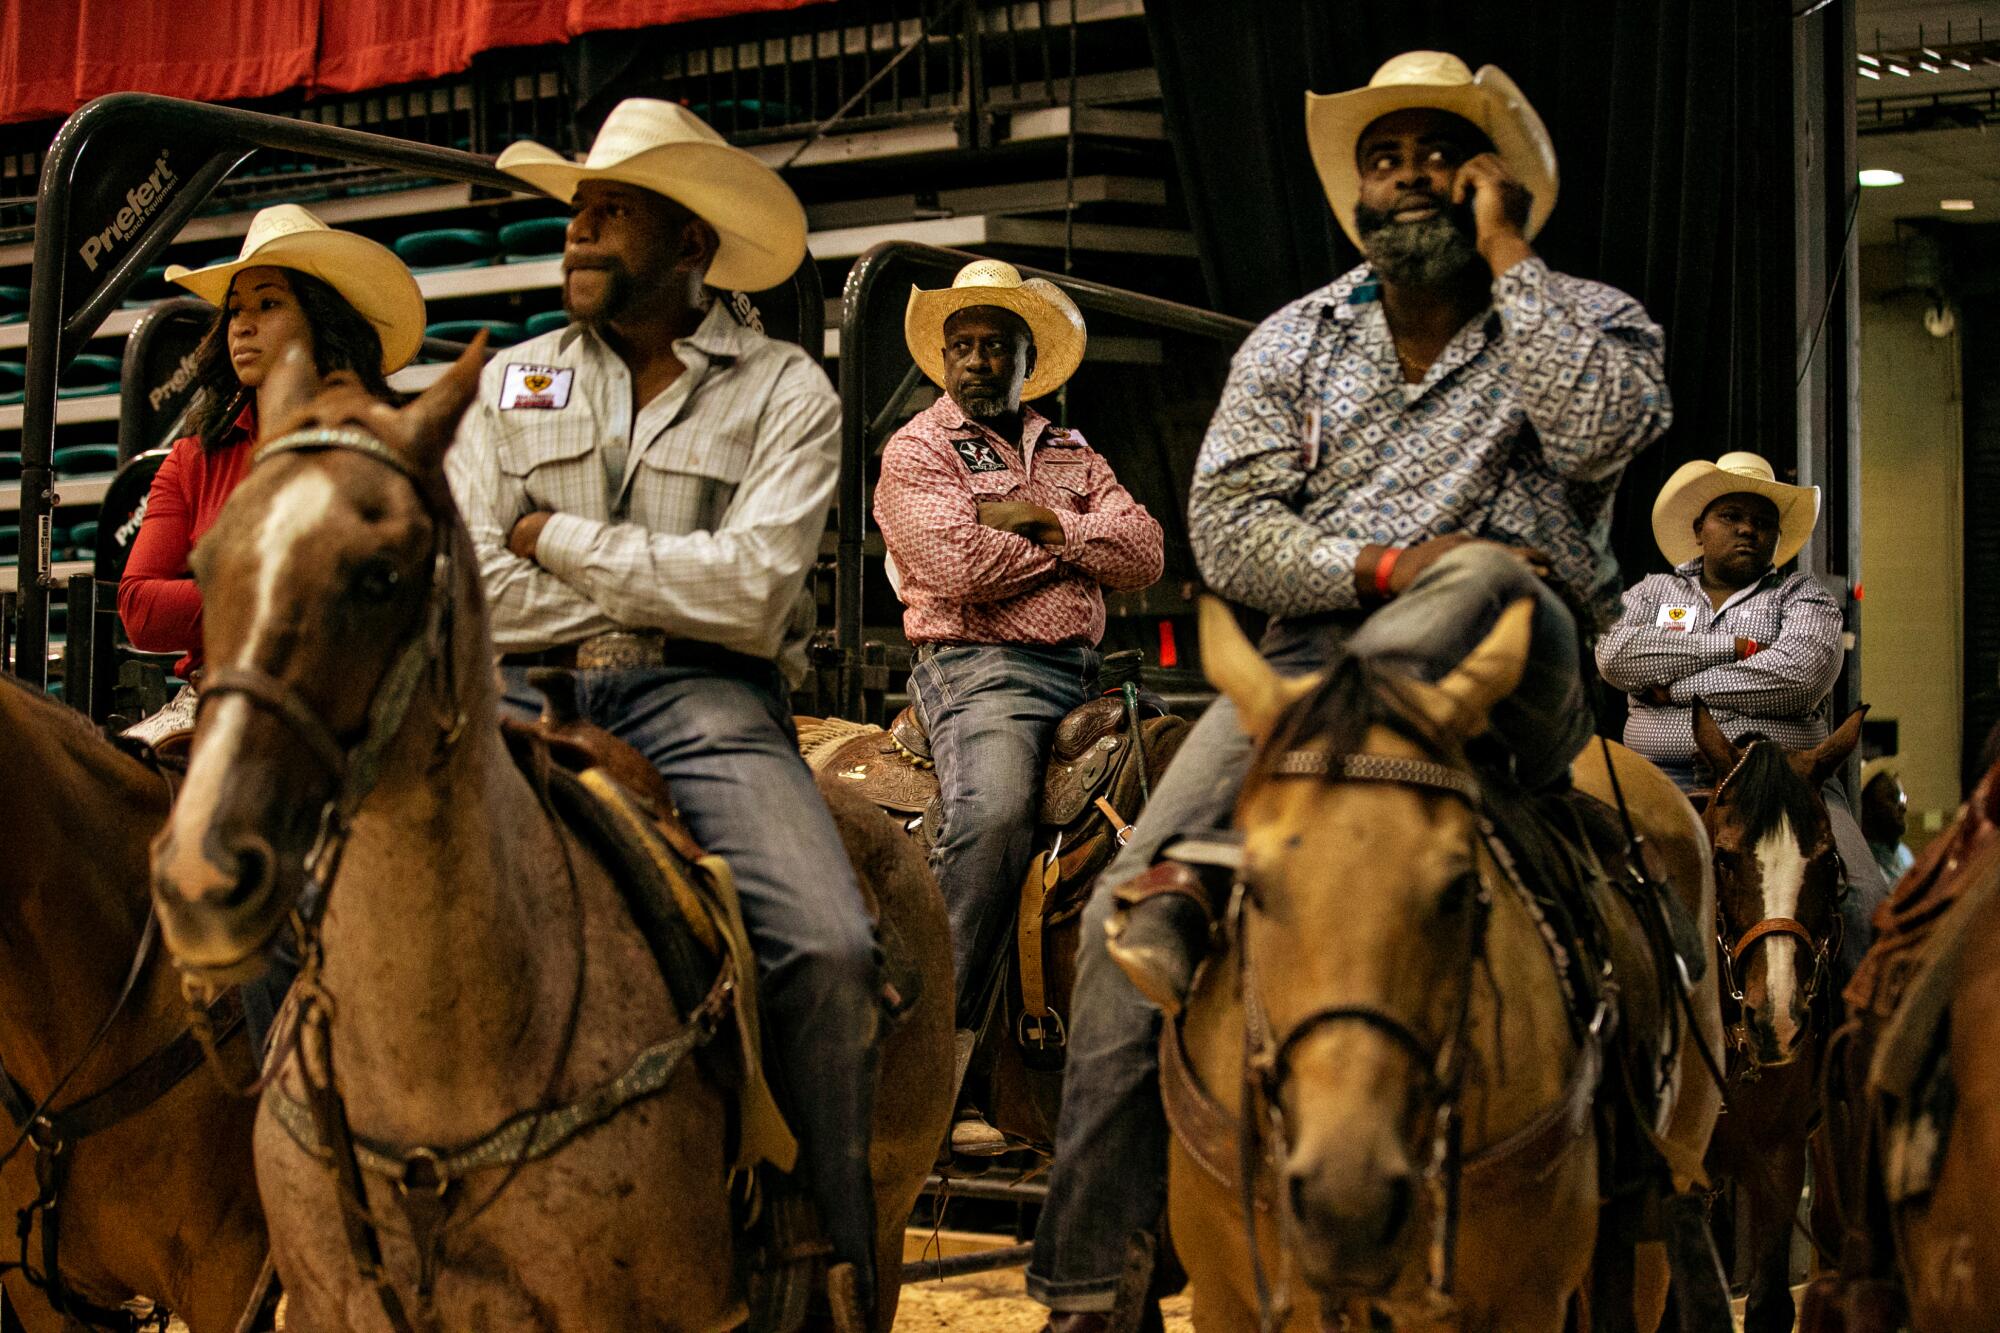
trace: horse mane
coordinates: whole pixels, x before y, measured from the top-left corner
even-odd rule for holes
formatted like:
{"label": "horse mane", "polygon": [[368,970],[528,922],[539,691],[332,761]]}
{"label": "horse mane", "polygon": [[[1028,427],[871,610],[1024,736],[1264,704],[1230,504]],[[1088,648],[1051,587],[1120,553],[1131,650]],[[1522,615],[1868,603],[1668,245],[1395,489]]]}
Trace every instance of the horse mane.
{"label": "horse mane", "polygon": [[103,739],[96,728],[83,714],[24,682],[9,672],[0,671],[0,682],[18,692],[22,706],[39,709],[49,718],[95,740]]}
{"label": "horse mane", "polygon": [[1434,758],[1456,761],[1460,746],[1436,731],[1417,705],[1402,676],[1379,669],[1362,657],[1343,652],[1334,660],[1313,689],[1282,712],[1265,743],[1256,751],[1245,787],[1266,781],[1285,752],[1311,744],[1335,753],[1361,752],[1373,727],[1383,726],[1416,744]]}
{"label": "horse mane", "polygon": [[1724,780],[1730,795],[1730,810],[1752,842],[1759,841],[1777,828],[1780,822],[1787,819],[1800,835],[1816,827],[1824,811],[1807,782],[1790,766],[1783,746],[1754,731],[1738,739],[1745,748],[1738,765]]}

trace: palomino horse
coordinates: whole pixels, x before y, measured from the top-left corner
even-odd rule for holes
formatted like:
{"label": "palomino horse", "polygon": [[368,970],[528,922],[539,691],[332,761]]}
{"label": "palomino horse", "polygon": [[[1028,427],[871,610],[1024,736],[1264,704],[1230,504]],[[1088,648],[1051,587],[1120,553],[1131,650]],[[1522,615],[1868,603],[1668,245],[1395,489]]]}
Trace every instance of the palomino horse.
{"label": "palomino horse", "polygon": [[[1384,1312],[1400,1327],[1552,1333],[1565,1327],[1590,1270],[1599,1215],[1596,1032],[1578,1041],[1535,906],[1498,861],[1460,744],[1486,730],[1488,709],[1514,689],[1526,659],[1531,603],[1517,603],[1458,668],[1435,686],[1383,675],[1350,658],[1320,680],[1284,680],[1260,657],[1218,602],[1202,606],[1203,663],[1259,744],[1236,818],[1244,839],[1241,879],[1228,948],[1208,966],[1185,1011],[1181,1057],[1163,1041],[1163,1078],[1176,1131],[1170,1162],[1170,1230],[1192,1281],[1198,1330],[1251,1330],[1289,1303],[1288,1333],[1367,1327]],[[1660,772],[1615,747],[1616,783],[1648,847],[1655,883],[1670,881],[1697,921],[1713,912],[1706,843],[1692,809]],[[1688,1189],[1720,1105],[1684,1034],[1660,1112],[1679,1190]],[[1640,1248],[1634,1291],[1640,1328],[1653,1327],[1666,1297],[1666,1257],[1655,1244]],[[1719,1014],[1712,972],[1691,997],[1705,1041],[1719,1042]],[[1574,768],[1579,786],[1613,799],[1610,777],[1594,746]],[[1627,1021],[1658,989],[1625,983]]]}
{"label": "palomino horse", "polygon": [[[262,1103],[255,1145],[277,1266],[289,1295],[289,1327],[309,1333],[348,1329],[687,1330],[730,1328],[745,1316],[729,1187],[728,1090],[686,1053],[708,1035],[730,998],[726,969],[684,1023],[653,953],[592,846],[560,823],[505,748],[496,718],[497,684],[476,559],[443,477],[444,456],[480,374],[477,347],[416,401],[398,411],[348,391],[324,393],[292,423],[318,443],[264,453],[197,554],[211,679],[185,787],[155,851],[155,892],[169,944],[185,970],[212,977],[238,971],[294,916],[309,946],[299,987],[306,1037]],[[947,1125],[950,987],[943,907],[915,849],[873,808],[834,805],[861,880],[880,906],[884,936],[902,940],[922,967],[914,1006],[884,1041],[872,1150],[880,1225],[878,1327],[893,1318],[903,1227]],[[360,1145],[319,1159],[301,1146],[299,1107],[318,1138]]]}
{"label": "palomino horse", "polygon": [[1729,1036],[1727,1114],[1718,1123],[1707,1159],[1711,1172],[1737,1184],[1737,1232],[1751,1247],[1746,1333],[1788,1333],[1795,1323],[1789,1264],[1793,1226],[1804,1184],[1808,1140],[1819,1117],[1818,1088],[1826,1040],[1838,1024],[1839,1002],[1832,988],[1833,963],[1839,956],[1841,866],[1821,790],[1859,740],[1863,712],[1856,710],[1820,746],[1793,752],[1766,738],[1732,744],[1703,707],[1696,705],[1693,728],[1698,751],[1720,779],[1703,813],[1716,869],[1718,960],[1726,986],[1724,1014]]}
{"label": "palomino horse", "polygon": [[[30,1106],[52,1097],[50,1123],[101,1129],[59,1145],[60,1163],[42,1152],[60,1133],[21,1143],[0,1174],[9,1210],[25,1210],[43,1194],[36,1165],[58,1186],[54,1219],[39,1210],[24,1250],[37,1278],[46,1282],[52,1224],[59,1283],[55,1295],[79,1318],[143,1295],[175,1311],[194,1333],[226,1333],[235,1328],[257,1284],[267,1249],[250,1153],[252,1108],[198,1067],[201,1049],[181,1037],[185,1011],[173,971],[154,960],[141,968],[121,1012],[107,1027],[141,946],[150,907],[145,891],[148,841],[166,818],[169,796],[161,777],[104,741],[80,714],[0,674],[0,770],[12,775],[12,830],[0,862],[0,1074]],[[31,1333],[80,1327],[60,1314],[20,1269],[7,1265],[3,1283],[10,1310]],[[241,1037],[221,1048],[238,1077],[252,1072]],[[16,1120],[0,1115],[6,1146],[16,1146]]]}

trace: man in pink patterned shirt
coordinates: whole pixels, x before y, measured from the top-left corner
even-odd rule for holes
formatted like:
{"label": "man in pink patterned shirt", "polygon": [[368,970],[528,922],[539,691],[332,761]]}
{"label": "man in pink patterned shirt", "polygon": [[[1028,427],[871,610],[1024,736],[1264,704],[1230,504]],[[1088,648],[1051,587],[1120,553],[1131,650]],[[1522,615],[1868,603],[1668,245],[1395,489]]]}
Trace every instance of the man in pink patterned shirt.
{"label": "man in pink patterned shirt", "polygon": [[[1086,339],[1081,314],[1061,289],[1042,279],[1024,281],[1011,265],[985,259],[965,267],[949,289],[913,292],[904,323],[909,351],[946,395],[905,425],[885,450],[874,502],[917,658],[909,689],[929,736],[940,782],[942,818],[932,857],[953,929],[960,1075],[994,993],[1023,875],[1030,861],[1040,783],[1057,722],[1095,692],[1105,614],[1101,589],[1138,590],[1158,579],[1163,566],[1163,532],[1077,432],[1060,428],[1022,402],[1054,391],[1076,370]],[[1004,1138],[968,1108],[953,1127],[953,1150],[963,1156],[1004,1152]]]}

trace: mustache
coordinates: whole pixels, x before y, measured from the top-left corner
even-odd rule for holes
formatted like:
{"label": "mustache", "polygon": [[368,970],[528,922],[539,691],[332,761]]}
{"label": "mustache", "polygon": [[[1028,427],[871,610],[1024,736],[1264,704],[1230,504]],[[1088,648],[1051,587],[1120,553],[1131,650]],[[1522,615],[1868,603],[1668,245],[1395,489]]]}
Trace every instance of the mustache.
{"label": "mustache", "polygon": [[[1377,209],[1357,202],[1354,209],[1356,229],[1364,239],[1384,230],[1401,227],[1434,227],[1444,222],[1468,239],[1476,237],[1476,226],[1470,201],[1455,206],[1442,196],[1415,195],[1397,199],[1389,208]],[[1409,222],[1396,222],[1394,214],[1415,208],[1432,208],[1437,210],[1435,217]]]}

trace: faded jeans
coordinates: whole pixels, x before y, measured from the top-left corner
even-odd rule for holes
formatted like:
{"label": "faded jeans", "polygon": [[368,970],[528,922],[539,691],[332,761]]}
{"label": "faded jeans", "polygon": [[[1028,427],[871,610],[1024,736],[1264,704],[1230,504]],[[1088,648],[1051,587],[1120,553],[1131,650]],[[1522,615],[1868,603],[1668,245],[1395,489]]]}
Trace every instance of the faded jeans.
{"label": "faded jeans", "polygon": [[[1061,1110],[1048,1197],[1037,1231],[1027,1290],[1044,1304],[1061,1311],[1109,1311],[1134,1234],[1152,1234],[1162,1221],[1166,1192],[1167,1127],[1159,1098],[1157,1053],[1161,1016],[1109,957],[1104,944],[1114,888],[1147,867],[1170,836],[1228,825],[1252,754],[1232,704],[1219,698],[1196,723],[1136,824],[1133,838],[1099,880],[1084,914]],[[1356,612],[1273,626],[1264,651],[1281,673],[1304,674],[1326,664],[1341,648],[1432,681],[1441,678],[1479,643],[1502,610],[1524,595],[1536,599],[1529,659],[1519,689],[1492,711],[1493,727],[1510,746],[1522,785],[1540,787],[1560,776],[1592,734],[1594,720],[1579,672],[1577,627],[1559,598],[1517,558],[1492,546],[1459,547],[1426,568],[1401,596],[1370,615]]]}
{"label": "faded jeans", "polygon": [[[880,959],[874,932],[838,830],[795,745],[795,735],[777,669],[737,673],[685,666],[576,672],[578,712],[643,753],[670,784],[677,807],[698,843],[729,862],[760,971],[759,988],[767,1047],[776,1059],[774,1086],[803,1149],[802,1169],[837,1259],[855,1262],[863,1274],[873,1273],[874,1220],[869,1158],[879,1019]],[[541,695],[526,684],[526,668],[502,667],[506,710],[528,718],[540,713]]]}
{"label": "faded jeans", "polygon": [[1007,950],[1008,931],[1015,919],[1022,880],[1032,855],[1042,781],[1057,724],[1094,691],[1100,661],[1095,649],[1028,645],[927,645],[921,649],[908,687],[928,734],[940,784],[941,826],[930,857],[951,921],[958,1030],[977,1029]]}

